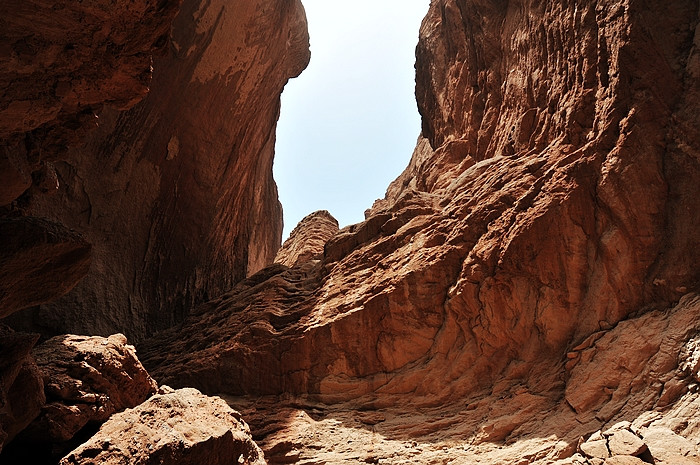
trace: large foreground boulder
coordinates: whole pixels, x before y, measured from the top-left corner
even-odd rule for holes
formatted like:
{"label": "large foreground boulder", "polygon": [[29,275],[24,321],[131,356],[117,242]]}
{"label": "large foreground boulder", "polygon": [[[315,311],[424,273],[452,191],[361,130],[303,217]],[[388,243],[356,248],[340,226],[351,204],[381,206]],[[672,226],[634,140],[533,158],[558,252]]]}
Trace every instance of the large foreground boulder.
{"label": "large foreground boulder", "polygon": [[156,392],[157,386],[138,360],[134,349],[120,333],[107,338],[67,335],[55,337],[37,346],[33,351],[43,383],[46,403],[33,417],[34,421],[18,435],[3,459],[32,457],[36,460],[56,460],[95,432],[99,426],[113,414],[138,405]]}
{"label": "large foreground boulder", "polygon": [[115,415],[101,427],[98,433],[87,442],[62,459],[59,465],[86,465],[91,464],[114,465],[187,465],[191,464],[224,465],[238,464],[265,465],[262,452],[252,440],[248,426],[221,398],[205,396],[195,389],[183,389],[175,391],[165,388],[165,393],[156,395],[137,407]]}

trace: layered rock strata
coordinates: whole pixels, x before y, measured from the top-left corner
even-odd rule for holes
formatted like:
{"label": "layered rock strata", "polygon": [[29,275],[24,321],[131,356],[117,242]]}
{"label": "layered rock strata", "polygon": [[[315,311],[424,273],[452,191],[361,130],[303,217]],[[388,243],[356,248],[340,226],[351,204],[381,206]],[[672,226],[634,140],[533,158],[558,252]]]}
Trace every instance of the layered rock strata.
{"label": "layered rock strata", "polygon": [[137,341],[156,329],[163,329],[182,319],[190,307],[228,290],[237,282],[273,261],[281,240],[281,209],[272,175],[274,132],[280,106],[279,96],[287,80],[303,71],[310,57],[304,9],[298,0],[214,1],[185,0],[173,24],[172,40],[164,40],[169,56],[155,60],[151,93],[143,102],[127,112],[103,111],[99,129],[92,133],[84,147],[69,154],[68,161],[54,165],[62,187],[56,195],[31,197],[27,211],[52,218],[80,231],[93,246],[94,259],[90,275],[69,296],[34,313],[34,321],[60,332],[109,334],[119,331]]}
{"label": "layered rock strata", "polygon": [[321,210],[306,216],[300,222],[292,231],[289,237],[284,243],[276,255],[274,262],[290,267],[295,265],[315,258],[319,258],[323,253],[326,242],[338,232],[339,228],[337,220],[327,211]]}
{"label": "layered rock strata", "polygon": [[[326,244],[324,259],[285,271],[266,271],[219,301],[208,304],[180,330],[167,333],[147,345],[149,362],[168,383],[191,377],[187,362],[211,351],[220,366],[209,376],[198,376],[202,383],[237,383],[241,370],[267,369],[242,378],[241,387],[226,385],[229,392],[281,392],[316,393],[327,399],[346,399],[369,393],[424,393],[447,400],[489,386],[498,378],[546,379],[538,389],[564,388],[560,373],[564,353],[594,332],[612,327],[641,309],[675,302],[698,283],[698,217],[700,140],[694,122],[698,114],[698,5],[695,1],[677,2],[659,21],[660,12],[637,0],[601,4],[591,1],[551,5],[535,2],[511,3],[434,1],[422,27],[417,60],[417,92],[426,139],[420,142],[411,164],[361,224],[342,230]],[[209,327],[205,337],[196,327]]]}

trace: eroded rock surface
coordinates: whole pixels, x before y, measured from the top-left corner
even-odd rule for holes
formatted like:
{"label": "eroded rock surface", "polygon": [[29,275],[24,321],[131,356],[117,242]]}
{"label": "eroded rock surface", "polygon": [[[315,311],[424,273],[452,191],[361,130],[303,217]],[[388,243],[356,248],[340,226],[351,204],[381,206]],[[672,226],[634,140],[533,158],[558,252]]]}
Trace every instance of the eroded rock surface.
{"label": "eroded rock surface", "polygon": [[117,3],[106,0],[54,3],[37,0],[7,0],[0,5],[0,147],[0,206],[7,205],[21,195],[32,183],[32,175],[40,182],[42,168],[49,168],[52,161],[64,159],[69,148],[79,145],[86,133],[97,126],[97,115],[104,104],[119,109],[129,108],[144,97],[148,91],[152,74],[152,55],[164,51],[169,41],[170,25],[179,5],[180,0],[133,0]]}
{"label": "eroded rock surface", "polygon": [[[276,265],[259,272],[220,298],[199,307],[183,324],[143,344],[143,362],[164,382],[237,395],[298,394],[312,402],[339,403],[334,415],[345,419],[353,409],[380,409],[382,414],[411,401],[410,417],[427,410],[431,417],[415,427],[384,421],[371,427],[386,439],[419,437],[465,460],[486,453],[494,463],[574,461],[578,441],[613,421],[634,421],[658,410],[660,425],[684,417],[697,406],[693,380],[686,375],[696,363],[678,354],[693,351],[698,325],[697,291],[700,259],[697,200],[700,196],[700,136],[696,123],[700,114],[700,5],[694,0],[654,6],[640,0],[558,2],[431,1],[417,50],[417,95],[424,131],[408,168],[369,211],[365,222],[341,230],[325,244],[323,259],[287,268]],[[304,449],[305,440],[293,441],[306,427],[280,440],[280,450]],[[439,463],[440,449],[432,450],[416,463]],[[697,442],[697,431],[689,424],[676,432]],[[632,454],[611,461],[642,460]],[[406,450],[400,459],[413,460]],[[364,443],[375,436],[356,437]]]}
{"label": "eroded rock surface", "polygon": [[91,247],[81,235],[56,223],[38,218],[21,217],[17,218],[0,218],[0,236],[2,243],[0,250],[0,318],[6,317],[19,310],[52,301],[69,292],[88,271],[91,259]]}
{"label": "eroded rock surface", "polygon": [[147,373],[137,358],[134,349],[120,333],[107,338],[69,335],[54,337],[36,346],[33,351],[42,392],[46,399],[32,418],[31,424],[25,424],[15,440],[0,459],[6,461],[23,460],[41,463],[55,463],[68,451],[87,439],[98,427],[115,413],[137,406],[157,391],[156,383]]}
{"label": "eroded rock surface", "polygon": [[285,241],[276,256],[274,262],[290,267],[314,258],[321,258],[326,242],[337,233],[339,228],[337,220],[327,211],[321,210],[306,216],[299,223],[292,231],[289,238]]}
{"label": "eroded rock surface", "polygon": [[135,341],[181,320],[193,305],[228,291],[234,284],[273,261],[281,241],[282,217],[272,170],[276,123],[280,106],[279,97],[288,78],[298,75],[310,60],[305,13],[299,0],[211,1],[185,0],[173,24],[172,40],[165,39],[168,56],[155,60],[151,91],[141,104],[126,112],[103,111],[99,129],[92,133],[83,148],[70,152],[66,162],[54,164],[62,188],[53,196],[33,196],[28,202],[28,211],[56,219],[83,233],[95,249],[92,272],[69,296],[26,317],[40,326],[64,333],[110,334],[119,331]]}
{"label": "eroded rock surface", "polygon": [[108,465],[152,465],[171,465],[192,464],[229,465],[234,464],[265,465],[263,454],[251,438],[249,429],[238,413],[232,410],[222,399],[205,396],[193,389],[165,390],[137,407],[112,416],[90,440],[60,460],[60,465],[85,465],[97,463]]}
{"label": "eroded rock surface", "polygon": [[157,386],[138,360],[133,346],[127,344],[126,338],[119,333],[106,338],[69,335],[54,337],[37,346],[33,353],[44,379],[47,404],[43,407],[41,415],[25,433],[25,438],[37,441],[57,442],[68,441],[88,423],[102,423],[115,413],[138,405],[156,392]]}

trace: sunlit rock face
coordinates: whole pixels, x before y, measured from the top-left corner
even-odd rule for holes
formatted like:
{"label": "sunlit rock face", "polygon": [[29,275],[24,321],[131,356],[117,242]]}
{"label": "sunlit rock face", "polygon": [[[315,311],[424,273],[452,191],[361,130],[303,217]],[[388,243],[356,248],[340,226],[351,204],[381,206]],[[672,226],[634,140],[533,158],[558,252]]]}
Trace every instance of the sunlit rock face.
{"label": "sunlit rock face", "polygon": [[139,104],[127,112],[102,111],[98,129],[91,133],[83,147],[69,151],[66,162],[54,163],[60,187],[55,196],[31,195],[25,208],[31,214],[50,217],[82,233],[93,246],[93,263],[89,274],[70,295],[23,318],[23,326],[51,333],[70,332],[105,335],[120,331],[136,341],[181,319],[193,305],[226,291],[237,282],[271,262],[281,242],[282,216],[272,175],[272,161],[280,94],[288,79],[301,73],[310,58],[305,13],[299,1],[266,0],[254,1],[209,1],[185,0],[173,24],[172,39],[165,37],[166,56],[155,60],[150,94]]}
{"label": "sunlit rock face", "polygon": [[310,214],[303,218],[299,223],[292,231],[289,238],[285,241],[275,257],[275,262],[290,267],[296,264],[316,258],[324,252],[325,243],[337,233],[339,229],[337,220],[327,211],[322,210]]}
{"label": "sunlit rock face", "polygon": [[[698,288],[700,175],[700,79],[699,5],[693,0],[654,5],[638,0],[607,2],[588,0],[562,2],[434,0],[422,25],[417,52],[417,96],[424,131],[408,168],[369,211],[365,222],[343,229],[326,243],[323,257],[288,268],[276,264],[243,281],[230,292],[199,307],[183,326],[166,332],[141,346],[144,363],[159,381],[230,394],[297,394],[328,402],[345,402],[373,408],[407,404],[422,408],[461,404],[449,412],[438,412],[466,429],[447,427],[448,419],[416,432],[405,424],[386,429],[386,438],[438,435],[441,427],[476,444],[533,439],[499,457],[503,464],[518,455],[545,460],[570,458],[577,450],[578,437],[588,436],[610,421],[636,417],[664,403],[664,384],[646,392],[641,408],[633,411],[622,402],[635,391],[636,381],[616,376],[601,390],[590,385],[596,360],[607,356],[604,372],[624,371],[628,351],[651,357],[649,334],[617,346],[613,331],[634,316],[638,325],[659,325],[676,351],[694,336],[664,316],[686,294],[680,312],[694,321],[700,311],[691,293]],[[649,376],[672,380],[681,358],[673,356]],[[672,405],[695,382],[684,378],[668,397]],[[679,428],[677,432],[696,438],[696,428]],[[609,335],[610,341],[597,345],[589,338]],[[635,360],[635,373],[647,369]],[[573,366],[586,353],[585,364]],[[554,434],[557,441],[541,440]]]}

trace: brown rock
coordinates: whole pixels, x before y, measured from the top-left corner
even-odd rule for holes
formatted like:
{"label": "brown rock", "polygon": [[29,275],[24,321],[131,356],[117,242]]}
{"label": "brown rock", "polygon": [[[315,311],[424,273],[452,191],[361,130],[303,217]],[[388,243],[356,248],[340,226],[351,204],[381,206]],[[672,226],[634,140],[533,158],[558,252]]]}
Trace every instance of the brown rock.
{"label": "brown rock", "polygon": [[4,444],[9,442],[35,418],[39,415],[40,410],[45,401],[43,381],[30,354],[32,348],[38,339],[38,335],[18,333],[13,331],[4,325],[0,325],[0,452]]}
{"label": "brown rock", "polygon": [[684,437],[677,434],[668,427],[660,426],[650,426],[642,431],[644,440],[652,457],[656,461],[664,463],[684,463],[679,459],[682,457],[690,463],[700,463],[700,448],[691,441]]}
{"label": "brown rock", "polygon": [[157,385],[145,370],[137,358],[133,346],[128,345],[125,337],[119,333],[106,338],[68,335],[55,337],[37,346],[33,351],[44,380],[47,403],[42,409],[41,414],[23,434],[21,439],[25,442],[48,443],[60,443],[68,441],[89,423],[98,424],[107,420],[112,414],[140,404],[157,390]]}
{"label": "brown rock", "polygon": [[608,446],[612,455],[624,455],[637,456],[646,451],[648,446],[637,436],[633,433],[627,430],[622,429],[614,432],[608,439]]}
{"label": "brown rock", "polygon": [[204,396],[194,389],[184,389],[156,395],[137,407],[112,416],[100,429],[96,435],[61,460],[59,465],[95,464],[145,465],[158,464],[166,465],[185,464],[231,465],[238,464],[261,465],[265,463],[262,452],[251,439],[248,427],[241,419],[239,414],[232,410],[222,399]]}
{"label": "brown rock", "polygon": [[236,283],[272,262],[281,242],[282,216],[272,172],[275,128],[280,106],[279,97],[287,80],[303,71],[309,59],[308,36],[304,11],[299,0],[209,1],[185,0],[173,25],[172,40],[163,39],[170,55],[155,60],[151,91],[141,104],[124,113],[105,110],[100,117],[100,128],[91,134],[84,147],[67,153],[66,162],[55,164],[62,186],[56,196],[32,196],[27,210],[59,220],[83,233],[95,248],[93,271],[70,295],[33,316],[37,326],[61,333],[109,334],[123,331],[133,342],[182,320],[194,305],[230,290]]}
{"label": "brown rock", "polygon": [[81,235],[58,224],[39,218],[23,217],[19,218],[0,218],[0,236],[2,243],[0,250],[0,319],[22,309],[41,304],[55,299],[70,291],[88,271],[91,254],[91,247]]}
{"label": "brown rock", "polygon": [[325,245],[338,231],[338,222],[329,212],[322,210],[308,215],[300,221],[298,225],[293,229],[289,237],[278,251],[274,261],[277,263],[291,267],[298,263],[304,262],[316,257],[319,258],[323,254]]}
{"label": "brown rock", "polygon": [[588,457],[593,458],[607,459],[610,455],[608,448],[606,439],[590,440],[590,439],[579,446],[580,451]]}
{"label": "brown rock", "polygon": [[[700,221],[695,199],[700,198],[700,138],[696,126],[700,81],[691,79],[697,57],[687,61],[697,22],[697,1],[675,2],[671,10],[637,1],[565,3],[537,2],[475,2],[434,0],[423,23],[417,53],[417,97],[425,136],[407,170],[363,223],[343,229],[326,244],[322,269],[301,268],[277,274],[266,283],[249,284],[204,307],[182,328],[144,344],[145,363],[167,382],[177,385],[192,383],[210,392],[316,394],[326,401],[351,400],[381,390],[383,399],[401,399],[406,392],[435,401],[456,399],[493,386],[497,380],[524,378],[532,391],[564,390],[563,354],[594,333],[625,323],[633,312],[667,307],[698,281],[700,231],[690,225]],[[626,346],[608,340],[604,357],[634,366],[630,378],[621,365],[596,376],[599,384],[573,374],[566,396],[578,414],[595,410],[615,392],[609,411],[595,412],[610,419],[627,396],[623,379],[635,379],[658,348],[640,319],[626,324],[645,335]],[[634,347],[620,359],[615,347]]]}
{"label": "brown rock", "polygon": [[623,455],[618,455],[605,460],[604,465],[642,465],[648,463],[635,456]]}
{"label": "brown rock", "polygon": [[30,173],[39,170],[44,162],[64,157],[69,146],[78,144],[87,130],[96,127],[95,111],[99,111],[104,103],[118,109],[129,108],[146,95],[151,79],[153,54],[164,50],[168,43],[170,24],[179,4],[179,0],[169,0],[156,4],[149,0],[140,0],[118,4],[103,0],[86,3],[77,2],[60,3],[47,7],[44,2],[9,0],[0,5],[0,16],[3,20],[0,36],[0,88],[4,89],[0,97],[0,145],[3,153],[0,157],[0,181],[10,179],[10,183],[0,182],[0,206],[5,205],[18,197],[31,183]]}

